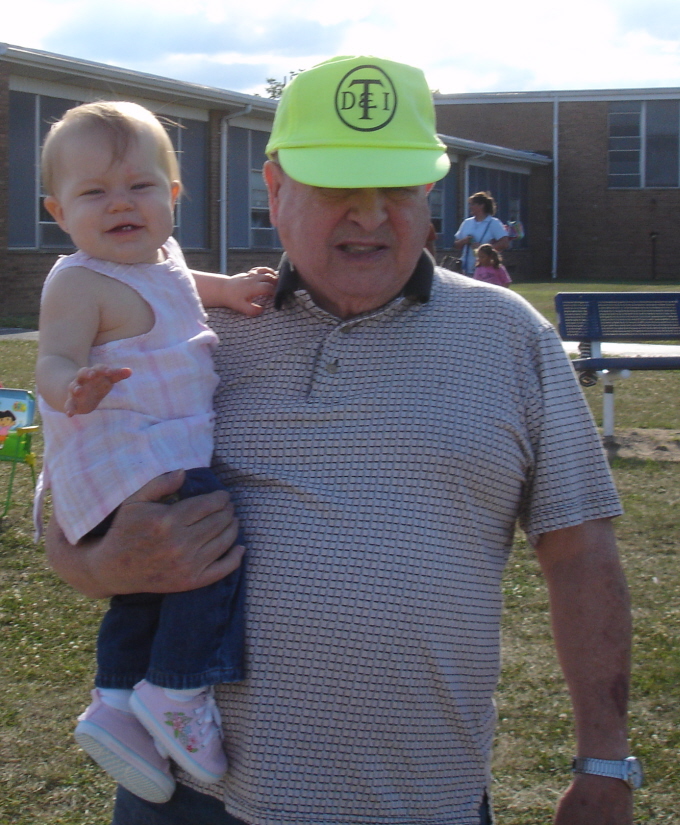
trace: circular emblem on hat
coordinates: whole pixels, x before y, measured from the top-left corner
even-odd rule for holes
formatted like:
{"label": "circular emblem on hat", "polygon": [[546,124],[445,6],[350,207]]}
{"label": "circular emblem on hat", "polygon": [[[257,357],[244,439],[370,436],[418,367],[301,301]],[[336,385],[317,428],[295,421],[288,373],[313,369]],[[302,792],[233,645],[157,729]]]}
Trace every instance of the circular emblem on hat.
{"label": "circular emblem on hat", "polygon": [[367,64],[354,68],[343,77],[336,90],[335,99],[336,112],[343,123],[351,129],[364,132],[375,131],[383,128],[393,119],[397,106],[397,97],[394,85],[384,70],[375,65]]}

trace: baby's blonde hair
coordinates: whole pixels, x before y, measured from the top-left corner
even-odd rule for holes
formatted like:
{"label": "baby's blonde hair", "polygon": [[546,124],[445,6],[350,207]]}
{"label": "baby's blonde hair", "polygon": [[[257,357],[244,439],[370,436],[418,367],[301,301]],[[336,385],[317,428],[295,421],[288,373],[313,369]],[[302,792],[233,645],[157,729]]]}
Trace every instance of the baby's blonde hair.
{"label": "baby's blonde hair", "polygon": [[60,120],[52,125],[43,144],[41,162],[43,185],[47,194],[54,196],[58,177],[58,152],[60,143],[76,130],[90,130],[97,133],[109,142],[112,153],[112,161],[119,161],[123,159],[131,144],[137,140],[140,133],[145,131],[151,134],[157,146],[159,161],[169,181],[180,181],[179,166],[172,143],[164,127],[154,114],[139,104],[123,101],[100,101],[81,105],[68,110]]}

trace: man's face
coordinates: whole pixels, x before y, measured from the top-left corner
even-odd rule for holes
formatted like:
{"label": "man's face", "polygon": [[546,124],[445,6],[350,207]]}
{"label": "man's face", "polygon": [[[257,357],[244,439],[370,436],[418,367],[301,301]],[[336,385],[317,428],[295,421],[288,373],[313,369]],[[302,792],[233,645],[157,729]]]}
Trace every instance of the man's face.
{"label": "man's face", "polygon": [[266,162],[265,176],[269,190],[271,220],[278,230],[283,246],[306,286],[319,306],[342,318],[352,317],[382,306],[399,293],[410,277],[425,245],[430,223],[426,186],[382,189],[332,189],[308,186],[288,177],[276,163]]}

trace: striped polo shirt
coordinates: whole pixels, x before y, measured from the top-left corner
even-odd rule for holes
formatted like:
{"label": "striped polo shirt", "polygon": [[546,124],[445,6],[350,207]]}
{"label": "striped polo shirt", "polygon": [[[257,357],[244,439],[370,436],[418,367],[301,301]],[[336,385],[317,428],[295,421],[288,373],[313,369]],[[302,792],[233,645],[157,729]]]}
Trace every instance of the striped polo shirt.
{"label": "striped polo shirt", "polygon": [[231,487],[247,546],[247,679],[218,689],[230,769],[223,784],[207,789],[184,775],[180,780],[225,799],[227,809],[238,818],[260,825],[476,825],[481,798],[490,781],[490,754],[496,718],[492,697],[498,680],[502,574],[518,522],[532,540],[546,532],[622,512],[591,416],[553,327],[511,291],[428,266],[425,259],[402,294],[380,309],[343,321],[320,309],[287,268],[276,301],[254,320],[218,309],[210,321],[222,341],[215,362],[221,381],[216,394],[216,468]]}

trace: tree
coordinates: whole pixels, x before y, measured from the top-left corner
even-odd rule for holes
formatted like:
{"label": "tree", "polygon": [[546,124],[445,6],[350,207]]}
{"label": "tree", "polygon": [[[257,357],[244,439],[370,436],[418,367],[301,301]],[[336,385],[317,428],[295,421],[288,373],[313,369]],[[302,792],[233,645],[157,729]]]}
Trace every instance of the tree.
{"label": "tree", "polygon": [[280,81],[275,78],[270,77],[266,79],[267,86],[266,87],[267,96],[271,99],[278,99],[280,98],[287,83],[304,70],[301,69],[297,71],[292,71]]}

